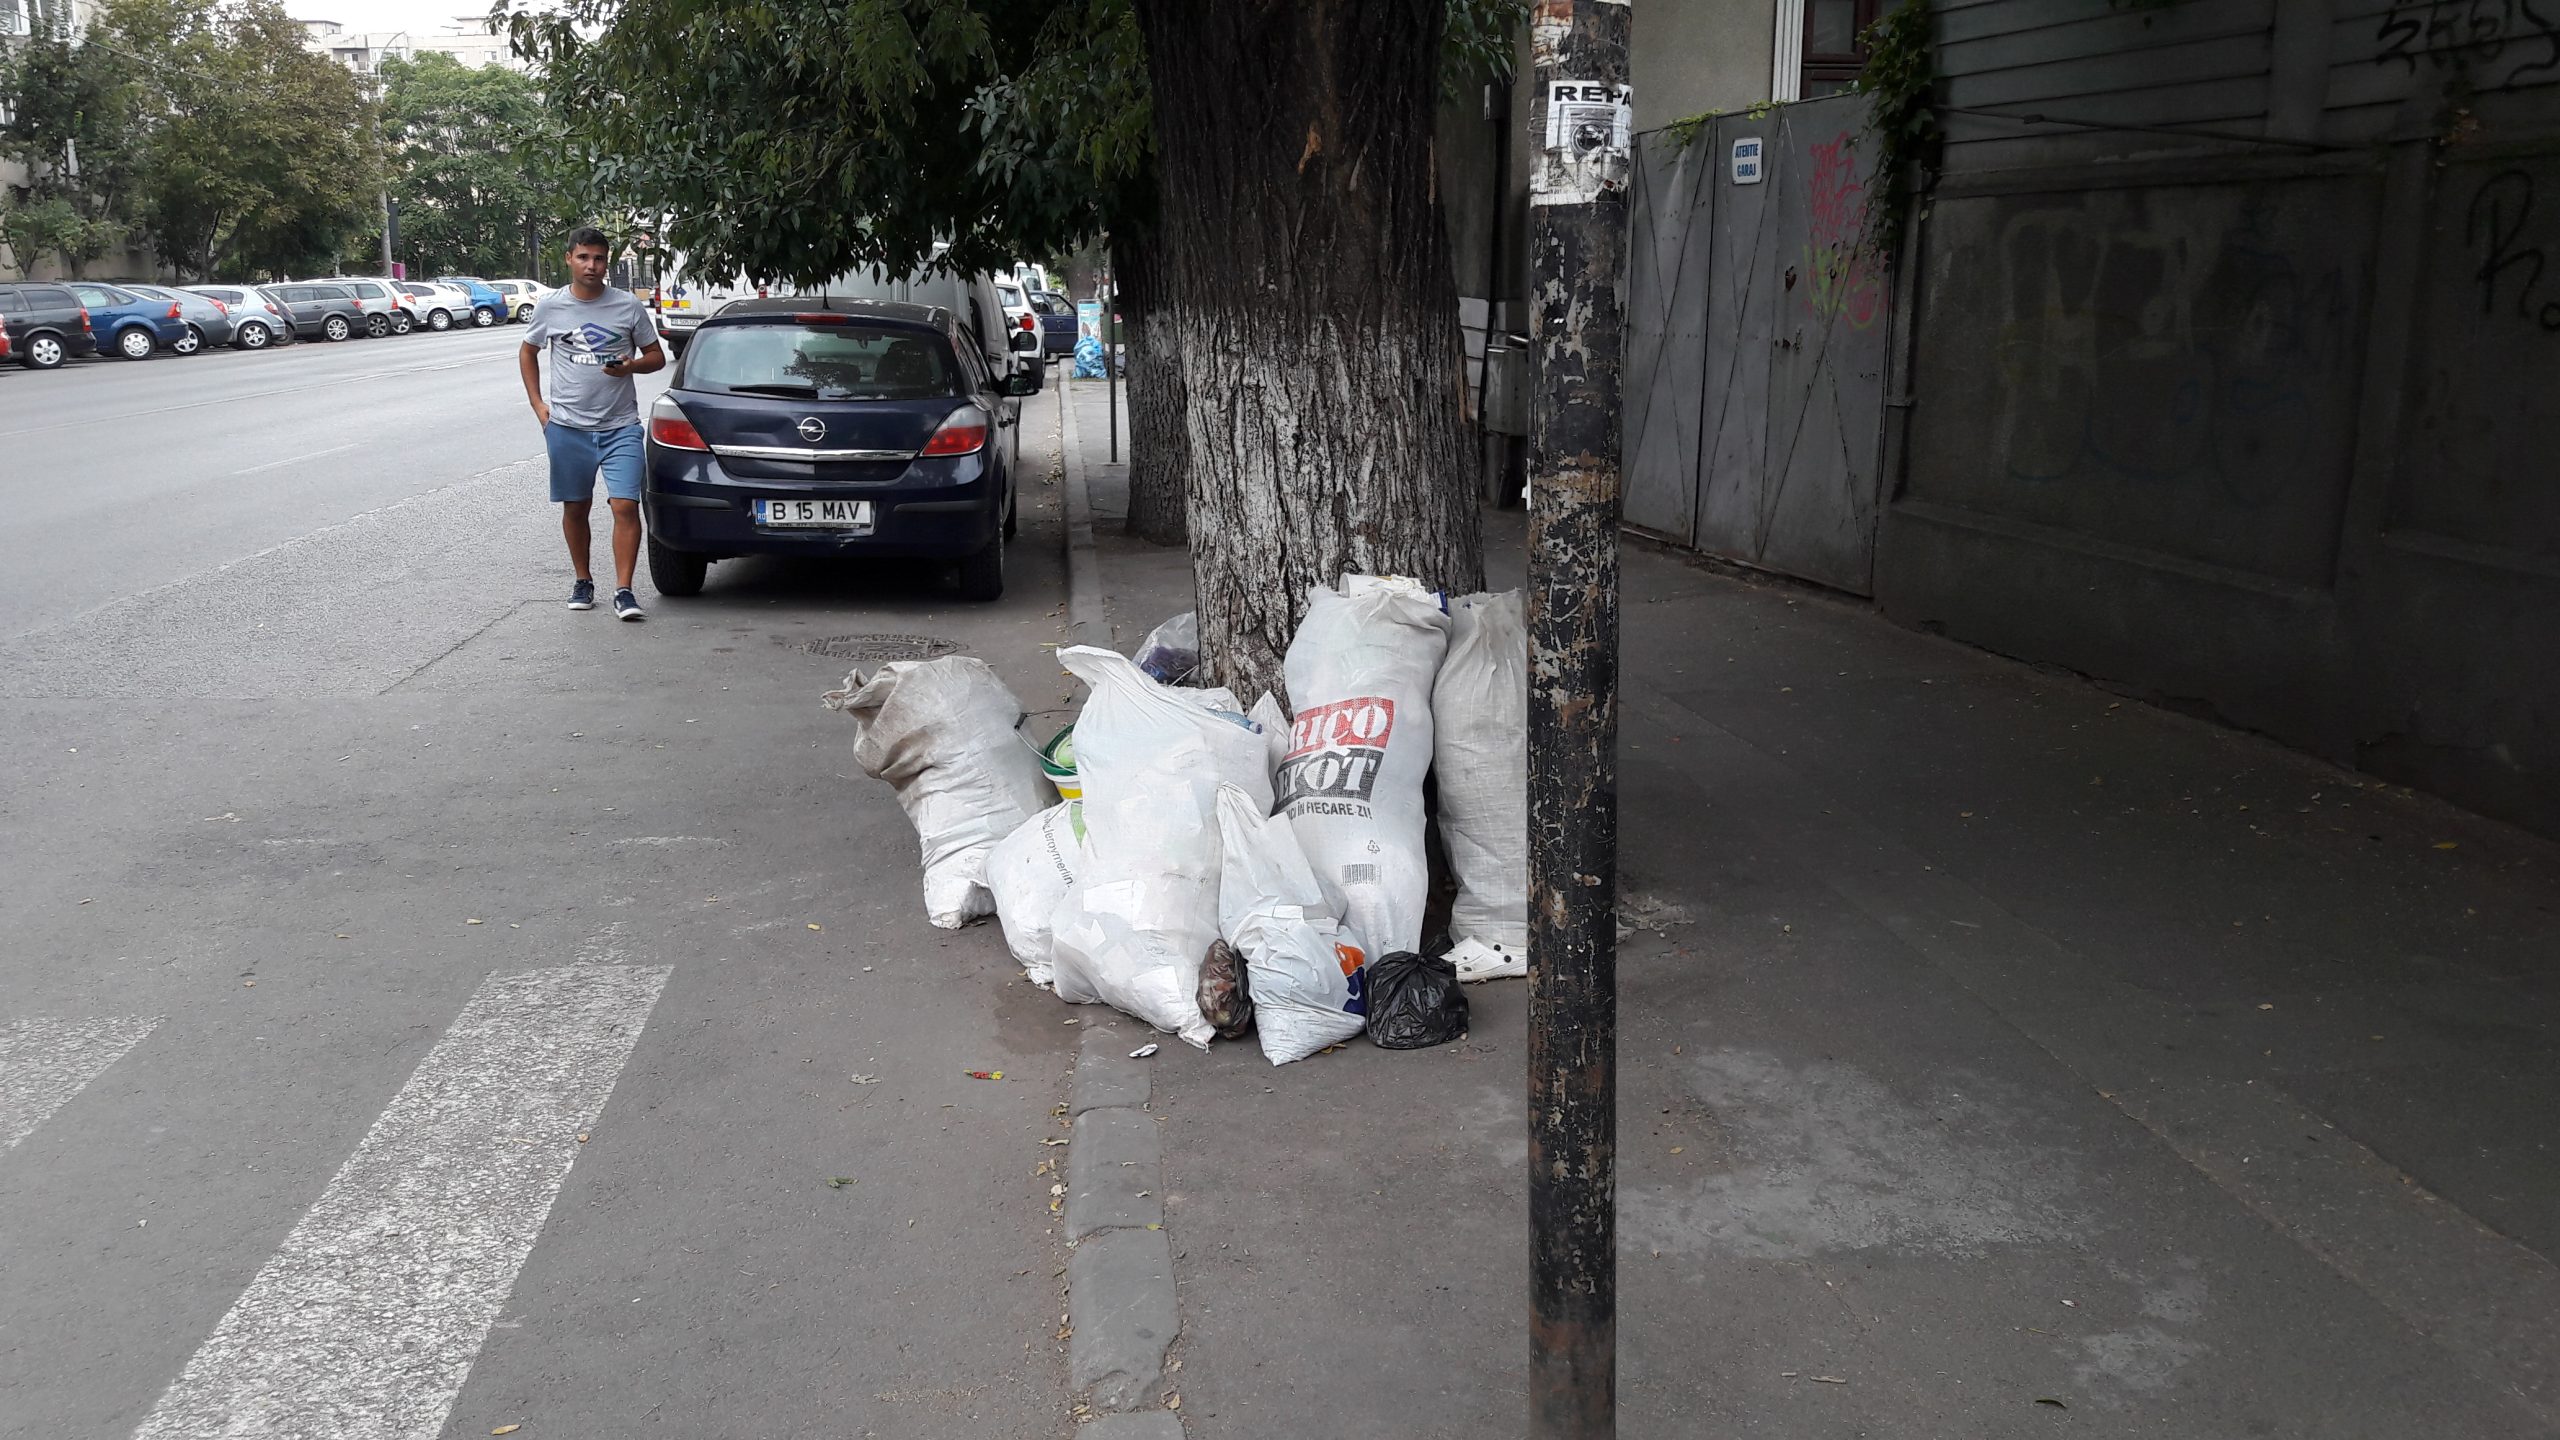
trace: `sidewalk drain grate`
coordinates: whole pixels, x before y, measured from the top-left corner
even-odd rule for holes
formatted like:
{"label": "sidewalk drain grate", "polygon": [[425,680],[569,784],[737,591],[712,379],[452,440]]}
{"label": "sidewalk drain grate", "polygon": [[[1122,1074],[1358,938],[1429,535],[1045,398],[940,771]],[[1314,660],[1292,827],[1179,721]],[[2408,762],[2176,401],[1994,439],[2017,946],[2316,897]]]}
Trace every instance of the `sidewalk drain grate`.
{"label": "sidewalk drain grate", "polygon": [[964,648],[960,642],[938,637],[907,634],[861,634],[815,638],[800,642],[797,647],[807,653],[840,660],[881,662],[905,660],[926,660],[954,653]]}

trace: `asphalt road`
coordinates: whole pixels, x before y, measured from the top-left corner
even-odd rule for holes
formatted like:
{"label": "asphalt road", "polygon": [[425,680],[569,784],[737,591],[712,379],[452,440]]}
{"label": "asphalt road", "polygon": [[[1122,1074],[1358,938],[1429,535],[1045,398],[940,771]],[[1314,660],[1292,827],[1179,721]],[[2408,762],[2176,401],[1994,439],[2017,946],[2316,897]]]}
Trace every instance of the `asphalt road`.
{"label": "asphalt road", "polygon": [[354,515],[539,453],[540,443],[512,367],[521,327],[289,346],[258,353],[219,350],[192,357],[79,361],[45,374],[0,365],[0,491],[15,518],[0,537],[0,634],[11,634],[198,572],[209,555],[233,559]]}
{"label": "asphalt road", "polygon": [[966,606],[930,572],[723,562],[699,600],[651,602],[644,624],[562,607],[567,573],[504,331],[0,375],[0,482],[14,513],[0,547],[0,1182],[0,1436],[423,1435],[1019,1436],[1067,1434],[1048,1160],[1076,1034],[982,931],[941,933],[922,920],[914,834],[888,790],[850,765],[850,724],[817,704],[867,637],[930,636],[986,657],[1035,711],[1065,702],[1043,642],[1058,636],[1053,407],[1036,400],[1025,423],[1024,521],[1005,602]]}

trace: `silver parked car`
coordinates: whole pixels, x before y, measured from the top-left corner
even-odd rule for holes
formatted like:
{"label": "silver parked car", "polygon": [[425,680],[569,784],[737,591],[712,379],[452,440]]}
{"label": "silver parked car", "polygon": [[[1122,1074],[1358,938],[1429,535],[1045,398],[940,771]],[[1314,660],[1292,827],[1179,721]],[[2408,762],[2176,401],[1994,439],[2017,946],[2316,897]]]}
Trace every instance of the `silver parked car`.
{"label": "silver parked car", "polygon": [[444,331],[472,321],[472,305],[468,293],[452,285],[409,280],[393,282],[408,299],[408,306],[415,317],[415,323],[433,331]]}
{"label": "silver parked car", "polygon": [[186,337],[172,344],[173,353],[192,356],[210,347],[232,344],[237,328],[227,303],[197,292],[153,283],[117,282],[123,289],[152,298],[174,301],[181,306],[181,318],[187,328]]}
{"label": "silver parked car", "polygon": [[227,308],[234,330],[229,342],[235,349],[255,350],[290,341],[296,337],[284,308],[253,285],[214,285],[188,287],[189,293],[219,302]]}

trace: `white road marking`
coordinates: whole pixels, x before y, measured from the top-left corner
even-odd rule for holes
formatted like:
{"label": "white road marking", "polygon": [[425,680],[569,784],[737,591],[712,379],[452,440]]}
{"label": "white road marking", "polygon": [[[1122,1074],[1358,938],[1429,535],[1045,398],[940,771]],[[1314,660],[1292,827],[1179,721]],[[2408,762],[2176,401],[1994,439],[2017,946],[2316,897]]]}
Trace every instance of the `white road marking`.
{"label": "white road marking", "polygon": [[340,453],[357,448],[363,442],[351,442],[345,444],[306,454],[273,461],[231,472],[234,478]]}
{"label": "white road marking", "polygon": [[668,967],[572,966],[490,977],[136,1431],[136,1440],[215,1440],[219,1437],[299,1437],[303,1440],[435,1440],[576,1158],[579,1137],[598,1117],[670,973]]}
{"label": "white road marking", "polygon": [[89,1019],[23,1019],[0,1025],[0,1152],[14,1147],[160,1024],[160,1017],[109,1017]]}

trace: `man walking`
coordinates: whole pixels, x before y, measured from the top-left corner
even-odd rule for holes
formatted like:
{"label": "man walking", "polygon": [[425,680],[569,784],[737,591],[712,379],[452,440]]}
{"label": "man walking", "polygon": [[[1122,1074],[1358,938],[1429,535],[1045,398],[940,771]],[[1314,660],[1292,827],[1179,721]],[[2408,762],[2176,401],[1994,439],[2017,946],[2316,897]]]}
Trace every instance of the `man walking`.
{"label": "man walking", "polygon": [[[599,229],[581,226],[568,237],[566,259],[573,283],[537,302],[517,357],[527,397],[544,431],[549,463],[550,498],[562,506],[562,528],[576,575],[568,605],[574,611],[594,608],[594,583],[590,573],[591,515],[594,481],[601,470],[614,524],[613,545],[617,582],[612,608],[621,620],[636,621],[645,617],[631,588],[643,531],[639,508],[644,462],[644,443],[633,377],[662,369],[666,358],[653,318],[639,298],[605,287],[611,247]],[[546,400],[539,361],[544,349],[550,350],[550,381]]]}

